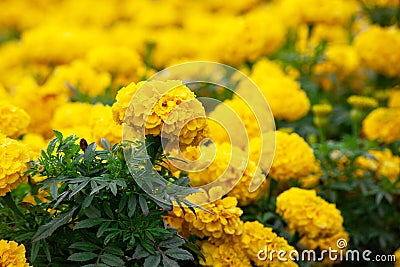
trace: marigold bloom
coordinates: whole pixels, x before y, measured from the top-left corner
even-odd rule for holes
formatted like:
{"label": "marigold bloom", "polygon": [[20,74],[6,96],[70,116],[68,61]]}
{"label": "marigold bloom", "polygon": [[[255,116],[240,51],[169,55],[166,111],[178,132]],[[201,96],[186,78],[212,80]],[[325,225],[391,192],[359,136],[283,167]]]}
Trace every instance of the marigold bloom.
{"label": "marigold bloom", "polygon": [[360,168],[371,171],[375,173],[379,176],[383,176],[387,178],[392,182],[395,182],[400,176],[400,157],[396,156],[392,154],[391,150],[386,149],[383,151],[373,150],[369,150],[368,153],[369,157],[363,156],[358,157],[355,162]]}
{"label": "marigold bloom", "polygon": [[279,181],[286,181],[290,179],[300,179],[318,171],[319,170],[319,166],[312,149],[302,137],[295,133],[289,134],[278,130],[276,133],[276,148],[273,162],[269,174],[273,178]]}
{"label": "marigold bloom", "polygon": [[391,108],[400,108],[400,91],[398,90],[391,90],[390,92],[389,90],[389,94],[388,107]]}
{"label": "marigold bloom", "polygon": [[227,239],[220,244],[214,244],[209,241],[201,241],[200,246],[201,251],[205,258],[205,260],[200,258],[199,263],[203,266],[209,266],[232,267],[250,267],[252,266],[249,259],[243,250],[240,243],[234,240]]}
{"label": "marigold bloom", "polygon": [[317,104],[312,106],[312,110],[315,116],[320,116],[324,117],[330,115],[332,113],[332,109],[333,109],[331,105],[327,104]]}
{"label": "marigold bloom", "polygon": [[201,238],[205,237],[209,237],[213,239],[217,239],[226,238],[226,236],[238,236],[242,233],[243,222],[239,219],[243,212],[240,208],[237,207],[237,200],[233,197],[227,197],[203,206],[207,210],[212,212],[212,214],[196,208],[196,215],[187,208],[185,215],[179,207],[174,206],[173,210],[164,218],[167,223],[178,230],[183,235],[187,237],[194,234]]}
{"label": "marigold bloom", "polygon": [[26,251],[24,246],[23,244],[19,245],[15,241],[0,240],[0,266],[9,267],[22,267],[29,266],[29,264],[25,261],[27,261],[25,255]]}
{"label": "marigold bloom", "polygon": [[400,248],[398,249],[394,252],[394,254],[396,258],[395,267],[400,267]]}
{"label": "marigold bloom", "polygon": [[[245,152],[239,148],[233,147],[228,143],[224,143],[216,145],[216,153],[214,158],[214,147],[210,146],[206,147],[200,147],[200,150],[189,147],[183,153],[187,159],[197,159],[201,156],[199,150],[202,152],[203,158],[198,162],[189,163],[189,167],[201,171],[189,171],[188,175],[193,186],[198,186],[210,183],[218,179],[218,186],[222,186],[225,188],[233,188],[228,192],[228,196],[236,197],[241,207],[247,205],[257,200],[266,192],[269,187],[269,183],[254,161],[250,160]],[[262,185],[256,190],[249,193],[249,186],[252,181]],[[208,166],[203,169],[202,166]]]}
{"label": "marigold bloom", "polygon": [[362,131],[368,139],[373,140],[377,140],[384,143],[391,143],[397,140],[400,140],[400,109],[396,108],[377,108],[367,115],[362,124]]}
{"label": "marigold bloom", "polygon": [[367,30],[356,37],[354,41],[354,45],[359,54],[364,65],[369,68],[381,74],[393,77],[400,77],[400,66],[398,63],[400,60],[400,53],[398,48],[400,45],[400,30],[396,27],[388,27],[384,28],[373,25]]}
{"label": "marigold bloom", "polygon": [[[253,261],[256,266],[296,266],[298,265],[289,259],[289,252],[295,249],[288,244],[288,243],[284,238],[277,236],[277,234],[272,231],[272,228],[265,227],[258,221],[253,222],[245,222],[243,226],[243,232],[241,236],[241,241],[243,249],[248,257]],[[277,254],[267,253],[274,249],[275,251],[282,250],[287,252],[286,256],[287,256],[288,261],[280,261],[277,256]],[[259,253],[260,250],[264,250],[265,255],[260,256],[266,256],[266,260],[262,261],[258,259]],[[270,256],[271,256],[272,254],[272,260]],[[267,251],[264,249],[267,248]]]}
{"label": "marigold bloom", "polygon": [[1,160],[0,175],[0,197],[5,195],[13,189],[15,189],[21,182],[25,182],[27,178],[23,175],[28,168],[27,162],[30,160],[30,152],[27,146],[19,141],[8,138],[0,134],[0,156]]}
{"label": "marigold bloom", "polygon": [[0,103],[0,132],[11,138],[17,138],[22,134],[26,133],[28,126],[30,122],[30,116],[22,109],[8,103]]}
{"label": "marigold bloom", "polygon": [[277,213],[288,222],[288,226],[289,230],[296,231],[302,236],[306,236],[310,239],[316,239],[329,237],[343,230],[343,218],[340,213],[335,204],[329,203],[317,195],[315,190],[309,190],[293,187],[279,195],[277,199]]}
{"label": "marigold bloom", "polygon": [[[141,131],[145,126],[145,134],[159,135],[163,134],[171,142],[178,140],[180,145],[190,145],[195,144],[202,139],[206,126],[205,111],[203,106],[195,97],[194,93],[180,81],[160,81],[152,80],[139,86],[129,85],[122,93],[117,95],[117,102],[115,103],[114,116],[117,122],[121,121],[121,114],[125,109],[125,116],[123,122],[133,131]],[[127,96],[136,94],[134,98],[128,100]]]}
{"label": "marigold bloom", "polygon": [[[305,116],[308,112],[310,108],[310,102],[305,92],[300,88],[300,84],[290,77],[284,74],[283,72],[277,64],[273,62],[265,60],[261,60],[254,65],[252,73],[250,77],[259,87],[269,104],[273,114],[276,119],[280,120],[295,121]],[[239,88],[243,90],[247,88]]]}

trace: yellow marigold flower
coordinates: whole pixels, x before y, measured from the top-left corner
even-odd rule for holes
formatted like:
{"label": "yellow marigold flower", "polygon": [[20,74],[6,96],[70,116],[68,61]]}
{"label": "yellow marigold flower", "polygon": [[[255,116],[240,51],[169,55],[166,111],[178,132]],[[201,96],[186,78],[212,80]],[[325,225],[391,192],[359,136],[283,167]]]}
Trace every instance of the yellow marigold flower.
{"label": "yellow marigold flower", "polygon": [[47,149],[46,148],[48,143],[46,141],[43,137],[44,136],[34,133],[28,133],[23,136],[22,141],[23,143],[28,145],[31,151],[35,154],[35,158],[37,158],[40,154],[41,150]]}
{"label": "yellow marigold flower", "polygon": [[368,139],[373,140],[377,140],[384,143],[391,143],[397,140],[400,140],[400,109],[396,108],[377,108],[367,115],[362,124],[362,130]]}
{"label": "yellow marigold flower", "polygon": [[117,79],[122,79],[118,77],[120,76],[129,77],[131,81],[138,81],[145,72],[145,67],[142,60],[137,52],[131,48],[123,45],[101,45],[93,47],[88,53],[87,58],[90,65],[94,68],[99,71],[106,71],[116,76]]}
{"label": "yellow marigold flower", "polygon": [[[111,144],[119,143],[122,139],[122,127],[114,122],[112,115],[112,108],[109,106],[105,106],[101,104],[92,105],[87,103],[75,102],[71,102],[60,106],[56,111],[52,123],[52,127],[66,135],[74,134],[85,139],[89,142],[95,142],[100,145],[101,141],[101,138],[105,138]],[[81,114],[87,114],[84,116]]]}
{"label": "yellow marigold flower", "polygon": [[22,109],[16,106],[12,105],[8,103],[2,102],[0,105],[0,132],[11,138],[17,138],[22,134],[26,133],[28,126],[30,122],[30,116]]}
{"label": "yellow marigold flower", "polygon": [[366,31],[357,36],[354,41],[354,45],[360,56],[365,66],[381,74],[393,77],[400,77],[400,66],[398,63],[400,60],[400,53],[398,48],[400,45],[400,30],[396,27],[388,27],[384,28],[373,25]]}
{"label": "yellow marigold flower", "polygon": [[378,106],[378,102],[376,99],[369,97],[353,95],[348,98],[347,101],[353,108],[361,109],[366,109],[373,108]]}
{"label": "yellow marigold flower", "polygon": [[355,162],[358,166],[364,169],[374,172],[379,176],[387,177],[390,181],[395,182],[400,176],[400,157],[396,156],[392,154],[391,150],[385,149],[384,151],[372,150],[368,150],[368,157],[362,156],[358,157]]}
{"label": "yellow marigold flower", "polygon": [[1,134],[0,135],[0,156],[1,160],[0,185],[0,197],[5,195],[13,189],[15,189],[21,182],[25,182],[27,178],[23,175],[28,168],[27,162],[30,160],[30,152],[27,146],[19,141],[8,138]]}
{"label": "yellow marigold flower", "polygon": [[[217,144],[215,151],[213,146],[202,146],[198,149],[191,147],[187,147],[183,154],[187,160],[200,160],[197,162],[187,162],[187,166],[196,171],[188,172],[188,175],[191,180],[191,185],[196,186],[204,185],[212,182],[218,179],[218,186],[231,189],[227,195],[236,198],[241,206],[247,205],[259,199],[269,188],[269,183],[261,172],[261,170],[254,161],[250,160],[245,152],[239,148],[233,147],[228,143]],[[249,193],[249,186],[252,181],[262,185],[256,190]],[[185,164],[182,169],[185,169]]]}
{"label": "yellow marigold flower", "polygon": [[103,94],[111,82],[111,74],[107,72],[98,72],[91,66],[87,62],[80,60],[76,60],[67,65],[63,65],[56,67],[54,71],[47,82],[47,86],[52,86],[60,88],[64,88],[67,94],[72,94],[73,92],[69,91],[73,88],[86,95],[93,97]]}
{"label": "yellow marigold flower", "polygon": [[395,266],[396,267],[400,267],[400,248],[398,249],[394,252],[394,254],[396,259]]}
{"label": "yellow marigold flower", "polygon": [[276,149],[272,165],[268,175],[279,181],[287,181],[290,179],[298,179],[302,177],[305,177],[319,170],[318,163],[315,157],[312,149],[302,137],[295,133],[289,134],[278,130],[276,133]]}
{"label": "yellow marigold flower", "polygon": [[302,235],[306,236],[310,239],[325,238],[336,234],[343,230],[343,218],[340,213],[335,204],[329,203],[317,195],[315,190],[309,190],[293,187],[279,195],[277,199],[277,213],[288,222],[289,230],[298,232],[302,237]]}
{"label": "yellow marigold flower", "polygon": [[[298,265],[289,259],[289,252],[295,249],[288,244],[288,243],[284,238],[280,237],[272,231],[272,228],[265,227],[258,221],[253,222],[245,222],[243,226],[243,232],[241,236],[241,245],[246,254],[251,261],[257,266],[296,266]],[[288,261],[281,261],[277,258],[277,254],[270,253],[271,255],[267,254],[272,250],[283,250],[287,252],[286,256],[287,256]],[[266,256],[266,260],[262,261],[258,259],[260,249],[261,250],[268,255],[259,255],[262,257]]]}
{"label": "yellow marigold flower", "polygon": [[51,138],[53,134],[51,126],[50,126],[54,112],[59,106],[67,102],[68,96],[63,89],[53,87],[45,85],[39,87],[32,77],[28,78],[24,78],[15,88],[13,100],[13,104],[24,109],[31,116],[31,121],[27,132],[40,134],[47,138]]}
{"label": "yellow marigold flower", "polygon": [[223,243],[219,244],[214,244],[209,241],[201,241],[200,246],[201,251],[204,256],[205,260],[200,258],[199,263],[203,266],[235,267],[250,267],[252,266],[249,259],[243,250],[240,243],[234,240],[228,239]]}
{"label": "yellow marigold flower", "polygon": [[51,201],[46,198],[50,195],[49,194],[48,192],[43,190],[39,190],[38,194],[37,195],[27,194],[22,201],[23,202],[29,203],[33,205],[37,205],[35,198],[36,197],[42,202],[47,202]]}
{"label": "yellow marigold flower", "polygon": [[280,120],[295,121],[305,116],[308,112],[310,108],[310,102],[305,92],[300,88],[300,84],[290,77],[283,74],[279,70],[280,67],[275,63],[263,60],[256,63],[253,67],[253,71],[250,77],[259,87],[263,93],[269,104],[273,114],[276,119]]}
{"label": "yellow marigold flower", "polygon": [[26,251],[24,246],[23,244],[19,245],[15,241],[0,240],[0,266],[9,267],[26,267],[30,265],[26,262],[27,260],[25,256]]}
{"label": "yellow marigold flower", "polygon": [[391,108],[400,108],[400,91],[398,90],[391,90],[389,93],[388,107]]}
{"label": "yellow marigold flower", "polygon": [[317,104],[312,106],[312,111],[316,116],[320,116],[324,117],[330,115],[332,113],[332,109],[333,109],[331,105],[327,104]]}
{"label": "yellow marigold flower", "polygon": [[129,105],[132,98],[136,92],[138,88],[142,86],[145,82],[141,82],[137,84],[133,82],[128,85],[128,86],[121,88],[118,92],[116,96],[116,101],[113,105],[112,108],[114,121],[121,125],[124,121],[125,113]]}
{"label": "yellow marigold flower", "polygon": [[237,207],[237,200],[233,197],[227,197],[203,206],[207,210],[213,213],[209,213],[202,210],[196,209],[196,215],[187,208],[185,215],[179,207],[174,206],[173,210],[164,218],[167,223],[178,230],[183,236],[196,235],[200,237],[200,238],[207,237],[214,239],[226,238],[228,236],[238,236],[242,233],[243,222],[239,219],[243,212],[240,208]]}
{"label": "yellow marigold flower", "polygon": [[[349,236],[346,231],[342,230],[336,234],[326,238],[308,239],[310,238],[306,237],[301,238],[300,243],[310,250],[316,250],[320,251],[324,250],[328,251],[329,249],[338,251],[342,251],[343,256],[347,249],[347,244],[349,240]],[[335,263],[340,263],[340,257],[336,261],[332,261],[327,255],[323,255],[325,256],[322,262],[324,265],[331,265]]]}
{"label": "yellow marigold flower", "polygon": [[140,131],[143,126],[145,127],[145,134],[160,135],[162,128],[164,136],[171,142],[178,140],[181,145],[187,145],[196,144],[202,137],[206,128],[205,110],[200,101],[196,100],[194,93],[180,81],[157,81],[153,80],[142,84],[136,95],[129,104],[125,103],[118,104],[118,98],[114,114],[114,118],[120,118],[123,107],[127,106],[124,122],[134,131]]}

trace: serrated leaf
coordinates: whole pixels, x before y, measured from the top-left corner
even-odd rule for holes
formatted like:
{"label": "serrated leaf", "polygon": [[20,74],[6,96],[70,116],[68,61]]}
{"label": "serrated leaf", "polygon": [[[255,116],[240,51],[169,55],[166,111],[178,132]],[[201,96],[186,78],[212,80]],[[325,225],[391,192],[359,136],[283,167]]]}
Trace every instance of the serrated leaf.
{"label": "serrated leaf", "polygon": [[156,254],[148,256],[145,260],[143,266],[146,267],[157,267],[159,264],[161,260],[161,256],[160,253],[157,252]]}
{"label": "serrated leaf", "polygon": [[124,266],[124,262],[120,257],[110,254],[103,254],[101,257],[101,261],[106,264],[110,266],[116,267],[123,266]]}
{"label": "serrated leaf", "polygon": [[178,263],[176,261],[165,256],[164,255],[162,262],[163,262],[163,266],[166,267],[179,267]]}
{"label": "serrated leaf", "polygon": [[58,196],[58,198],[56,202],[53,207],[53,209],[57,209],[56,208],[64,199],[68,195],[70,191],[66,191],[64,192]]}
{"label": "serrated leaf", "polygon": [[165,254],[175,259],[182,260],[194,260],[193,255],[189,252],[183,249],[179,248],[172,248],[165,251]]}
{"label": "serrated leaf", "polygon": [[94,197],[94,195],[87,195],[82,204],[83,207],[86,208],[90,206]]}
{"label": "serrated leaf", "polygon": [[57,139],[59,139],[61,141],[63,138],[63,134],[60,132],[56,130],[53,130],[53,132]]}
{"label": "serrated leaf", "polygon": [[102,236],[107,229],[110,224],[110,222],[105,222],[107,223],[102,224],[99,228],[96,234],[96,235],[98,238]]}
{"label": "serrated leaf", "polygon": [[113,212],[110,207],[110,203],[106,202],[103,205],[103,209],[105,213],[109,218],[114,219],[114,216]]}
{"label": "serrated leaf", "polygon": [[114,245],[110,245],[105,248],[105,252],[111,254],[117,255],[120,256],[124,256],[124,253],[122,249],[121,248]]}
{"label": "serrated leaf", "polygon": [[50,186],[50,192],[53,199],[57,199],[58,197],[58,185],[56,181],[53,181]]}
{"label": "serrated leaf", "polygon": [[123,213],[122,212],[125,208],[128,201],[128,198],[126,194],[123,194],[123,195],[120,200],[118,210],[119,213]]}
{"label": "serrated leaf", "polygon": [[101,212],[97,208],[92,205],[90,206],[89,207],[84,209],[84,212],[87,217],[92,218],[99,218],[101,216]]}
{"label": "serrated leaf", "polygon": [[36,233],[33,238],[33,242],[35,242],[48,237],[52,235],[57,229],[65,224],[72,218],[73,214],[77,208],[75,208],[70,211],[66,213],[60,215],[48,223],[39,227],[38,231]]}
{"label": "serrated leaf", "polygon": [[33,242],[31,248],[31,263],[35,262],[36,259],[39,251],[40,246],[40,242],[38,240],[37,242]]}
{"label": "serrated leaf", "polygon": [[134,259],[140,259],[146,257],[147,257],[152,254],[150,254],[147,250],[146,250],[139,244],[136,248],[136,249],[132,257]]}
{"label": "serrated leaf", "polygon": [[75,225],[73,229],[75,230],[77,229],[90,228],[97,225],[102,223],[103,222],[107,220],[103,218],[90,218],[79,222]]}
{"label": "serrated leaf", "polygon": [[137,201],[136,196],[132,194],[132,195],[129,196],[128,205],[128,217],[132,217],[136,209],[137,205]]}
{"label": "serrated leaf", "polygon": [[107,235],[104,240],[104,244],[107,244],[114,238],[121,233],[120,232],[118,229],[117,231],[115,231]]}
{"label": "serrated leaf", "polygon": [[92,252],[98,250],[99,248],[98,246],[89,242],[76,242],[69,246],[69,248],[77,249],[89,252]]}
{"label": "serrated leaf", "polygon": [[107,150],[110,150],[110,144],[105,138],[101,138],[101,143],[103,147]]}
{"label": "serrated leaf", "polygon": [[50,263],[51,261],[51,257],[47,242],[44,240],[41,241],[44,252],[45,252],[46,258]]}
{"label": "serrated leaf", "polygon": [[149,210],[146,199],[141,195],[139,197],[139,204],[140,206],[144,216],[148,216],[149,214]]}
{"label": "serrated leaf", "polygon": [[98,255],[94,253],[90,252],[80,252],[70,255],[67,259],[67,260],[72,261],[82,262],[94,259],[98,257]]}
{"label": "serrated leaf", "polygon": [[69,196],[69,200],[70,199],[84,188],[89,182],[89,180],[85,181],[78,185],[74,187]]}
{"label": "serrated leaf", "polygon": [[113,182],[109,184],[109,188],[114,196],[118,195],[117,194],[117,186],[115,182]]}
{"label": "serrated leaf", "polygon": [[178,247],[184,244],[185,242],[185,240],[181,238],[177,237],[173,237],[173,238],[166,240],[162,241],[159,243],[159,247],[168,248],[173,248]]}

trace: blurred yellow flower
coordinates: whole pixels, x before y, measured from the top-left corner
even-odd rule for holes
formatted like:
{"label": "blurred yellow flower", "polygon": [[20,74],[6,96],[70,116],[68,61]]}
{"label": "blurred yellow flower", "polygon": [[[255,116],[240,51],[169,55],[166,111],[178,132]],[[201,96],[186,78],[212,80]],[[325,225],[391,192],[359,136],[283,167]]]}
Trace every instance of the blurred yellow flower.
{"label": "blurred yellow flower", "polygon": [[276,204],[277,206],[276,211],[281,217],[287,221],[289,230],[298,232],[301,236],[305,236],[310,239],[317,239],[330,237],[342,231],[343,231],[343,218],[340,213],[335,204],[329,203],[317,195],[315,190],[308,190],[294,187],[278,195]]}
{"label": "blurred yellow flower", "polygon": [[363,64],[367,67],[381,74],[393,77],[400,77],[400,66],[398,63],[400,60],[400,53],[398,48],[400,45],[400,30],[395,27],[388,27],[384,28],[374,25],[357,36],[354,41],[354,46],[359,54]]}
{"label": "blurred yellow flower", "polygon": [[200,246],[201,251],[205,258],[205,260],[200,258],[199,263],[203,266],[235,267],[250,267],[252,266],[249,259],[242,249],[240,242],[236,241],[238,239],[226,239],[225,242],[214,244],[209,241],[201,241]]}
{"label": "blurred yellow flower", "polygon": [[362,124],[362,131],[368,139],[372,140],[376,140],[385,143],[391,143],[395,141],[400,140],[400,109],[396,108],[377,108],[367,115]]}
{"label": "blurred yellow flower", "polygon": [[26,133],[28,126],[30,122],[30,116],[22,109],[9,103],[5,102],[0,102],[0,132],[8,137],[13,138],[17,138],[23,134]]}
{"label": "blurred yellow flower", "polygon": [[359,110],[373,108],[378,106],[378,101],[375,99],[370,97],[353,95],[354,96],[350,96],[347,100],[348,103],[354,108],[361,109]]}
{"label": "blurred yellow flower", "polygon": [[28,167],[27,163],[31,158],[31,154],[26,145],[16,140],[11,139],[4,136],[5,135],[0,134],[0,158],[2,159],[0,163],[1,164],[0,171],[0,197],[5,195],[20,184],[27,180],[24,174]]}
{"label": "blurred yellow flower", "polygon": [[9,267],[28,267],[29,265],[25,256],[26,251],[24,246],[23,244],[19,245],[16,242],[12,241],[8,241],[4,239],[0,240],[0,266]]}

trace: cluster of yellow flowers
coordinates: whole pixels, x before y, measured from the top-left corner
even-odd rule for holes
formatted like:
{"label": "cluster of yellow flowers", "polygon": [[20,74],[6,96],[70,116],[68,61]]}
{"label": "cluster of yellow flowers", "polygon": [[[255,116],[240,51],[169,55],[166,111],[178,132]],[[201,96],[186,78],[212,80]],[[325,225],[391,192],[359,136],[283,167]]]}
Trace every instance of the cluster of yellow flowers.
{"label": "cluster of yellow flowers", "polygon": [[[392,154],[391,150],[387,149],[382,151],[374,150],[368,151],[368,156],[361,156],[356,159],[356,164],[363,170],[367,170],[379,176],[376,178],[384,177],[388,178],[391,182],[395,182],[398,178],[400,174],[400,157],[396,156]],[[362,176],[363,172],[360,173]]]}
{"label": "cluster of yellow flowers", "polygon": [[279,195],[276,202],[277,208],[277,213],[283,217],[287,222],[289,231],[297,232],[301,238],[302,243],[311,249],[315,249],[318,247],[321,249],[325,249],[333,246],[339,237],[348,241],[348,236],[343,227],[343,218],[340,212],[335,205],[327,202],[316,194],[316,190],[309,190],[293,187]]}
{"label": "cluster of yellow flowers", "polygon": [[258,252],[268,247],[269,250],[283,250],[287,252],[294,249],[285,239],[276,235],[271,228],[265,227],[257,221],[244,223],[240,219],[242,212],[241,208],[236,207],[238,201],[233,197],[227,197],[212,203],[208,204],[204,206],[209,212],[197,209],[196,215],[187,210],[185,214],[180,208],[176,207],[164,218],[168,224],[178,229],[179,233],[185,236],[196,235],[202,239],[198,242],[205,259],[201,259],[200,264],[207,266],[252,266],[251,262],[258,266],[298,266],[294,262],[289,260],[285,262],[279,261],[276,255],[268,256],[266,261],[262,261],[258,259]]}
{"label": "cluster of yellow flowers", "polygon": [[400,124],[400,108],[378,108],[369,113],[363,122],[362,129],[367,138],[373,140],[377,140],[384,143],[391,143],[397,140],[400,140],[400,127],[397,126]]}
{"label": "cluster of yellow flowers", "polygon": [[1,160],[0,185],[0,197],[5,195],[13,189],[17,187],[20,183],[26,181],[24,173],[28,168],[27,162],[29,161],[31,156],[29,151],[28,146],[16,140],[7,137],[0,133],[0,156]]}
{"label": "cluster of yellow flowers", "polygon": [[120,124],[124,123],[130,130],[138,132],[140,134],[151,134],[155,136],[161,135],[166,138],[168,138],[171,142],[178,137],[179,144],[186,145],[196,144],[196,141],[201,140],[206,127],[205,110],[199,101],[195,99],[194,93],[180,81],[154,81],[156,80],[136,85],[132,84],[120,90],[117,96],[117,101],[113,106],[114,119]]}
{"label": "cluster of yellow flowers", "polygon": [[25,249],[24,245],[17,245],[19,244],[13,241],[1,240],[0,241],[0,266],[9,267],[27,267],[30,265],[26,262],[25,253]]}

